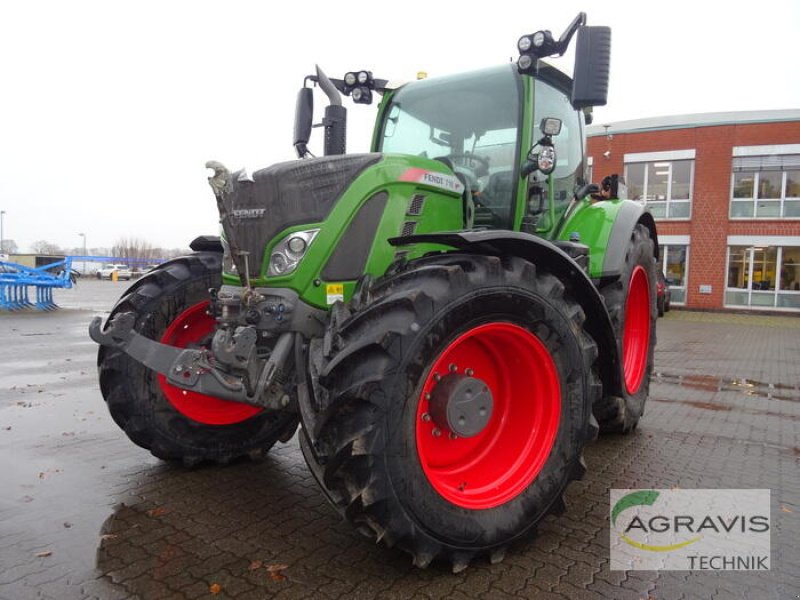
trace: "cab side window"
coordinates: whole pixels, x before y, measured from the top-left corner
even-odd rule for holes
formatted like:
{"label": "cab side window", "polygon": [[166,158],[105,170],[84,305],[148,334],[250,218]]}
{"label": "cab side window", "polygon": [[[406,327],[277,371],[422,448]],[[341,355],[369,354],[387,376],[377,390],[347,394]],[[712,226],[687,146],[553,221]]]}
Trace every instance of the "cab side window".
{"label": "cab side window", "polygon": [[555,203],[568,202],[577,187],[582,183],[584,171],[583,156],[583,136],[580,124],[581,113],[575,110],[570,104],[569,97],[546,82],[537,79],[534,83],[534,140],[541,138],[539,126],[543,118],[551,116],[562,120],[561,133],[553,138],[557,156],[557,165],[552,177]]}

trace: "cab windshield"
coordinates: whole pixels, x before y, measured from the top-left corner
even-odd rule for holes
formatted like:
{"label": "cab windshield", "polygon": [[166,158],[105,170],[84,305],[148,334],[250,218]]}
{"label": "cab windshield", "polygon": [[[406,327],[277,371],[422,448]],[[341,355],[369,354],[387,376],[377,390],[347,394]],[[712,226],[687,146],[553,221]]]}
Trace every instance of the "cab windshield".
{"label": "cab windshield", "polygon": [[[379,152],[407,154],[441,160],[450,165],[465,181],[474,196],[480,199],[480,205],[491,209],[486,212],[492,222],[483,224],[493,227],[510,227],[513,214],[514,174],[517,157],[522,87],[514,68],[509,64],[466,74],[419,81],[397,90],[386,110],[379,139]],[[476,226],[480,213],[480,207],[476,205]]]}

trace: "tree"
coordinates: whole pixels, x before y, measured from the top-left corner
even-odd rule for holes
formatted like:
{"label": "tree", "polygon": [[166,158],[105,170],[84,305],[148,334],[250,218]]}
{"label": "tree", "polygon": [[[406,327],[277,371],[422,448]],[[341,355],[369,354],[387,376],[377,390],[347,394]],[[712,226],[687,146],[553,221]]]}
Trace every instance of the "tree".
{"label": "tree", "polygon": [[2,247],[0,247],[0,253],[7,254],[16,254],[18,251],[18,247],[16,243],[13,239],[2,239]]}
{"label": "tree", "polygon": [[112,249],[112,255],[120,258],[124,262],[141,262],[151,260],[156,257],[156,252],[152,245],[147,241],[140,238],[133,237],[129,238],[124,237],[118,239]]}
{"label": "tree", "polygon": [[45,255],[59,255],[63,254],[63,250],[56,244],[49,242],[45,240],[40,240],[31,244],[32,251],[36,254]]}

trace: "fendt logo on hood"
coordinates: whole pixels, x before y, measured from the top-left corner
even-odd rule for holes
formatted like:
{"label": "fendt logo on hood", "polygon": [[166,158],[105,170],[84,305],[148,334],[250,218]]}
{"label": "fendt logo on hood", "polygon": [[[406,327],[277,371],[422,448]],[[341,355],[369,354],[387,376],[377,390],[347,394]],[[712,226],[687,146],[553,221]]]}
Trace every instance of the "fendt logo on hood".
{"label": "fendt logo on hood", "polygon": [[611,568],[617,570],[768,570],[770,549],[770,490],[702,490],[676,489],[650,490],[611,490],[610,525]]}
{"label": "fendt logo on hood", "polygon": [[247,209],[234,209],[231,213],[234,218],[241,219],[260,219],[265,214],[266,210],[265,208],[249,208]]}
{"label": "fendt logo on hood", "polygon": [[460,195],[464,190],[464,186],[457,177],[437,172],[430,171],[419,168],[409,168],[401,174],[398,180],[405,182],[414,182],[454,193]]}

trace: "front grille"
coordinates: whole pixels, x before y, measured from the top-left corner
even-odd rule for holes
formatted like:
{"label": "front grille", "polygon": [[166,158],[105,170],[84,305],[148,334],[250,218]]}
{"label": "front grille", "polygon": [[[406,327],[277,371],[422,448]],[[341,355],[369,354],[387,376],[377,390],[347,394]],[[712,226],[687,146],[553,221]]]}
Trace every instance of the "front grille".
{"label": "front grille", "polygon": [[424,206],[425,196],[417,194],[412,199],[407,210],[407,214],[413,216],[417,216],[421,214]]}
{"label": "front grille", "polygon": [[401,237],[405,237],[408,236],[413,235],[416,229],[417,222],[412,221],[408,221],[404,223],[403,228],[401,233]]}
{"label": "front grille", "polygon": [[[249,179],[238,177],[243,173],[237,172],[231,175],[232,190],[224,199],[225,209],[229,215],[228,231],[231,235],[230,243],[241,251],[249,252],[249,269],[251,277],[258,277],[265,248],[274,237],[287,226],[324,221],[347,188],[358,175],[381,158],[379,154],[333,156],[279,163],[253,173]],[[241,271],[244,271],[244,262],[234,257]]]}

